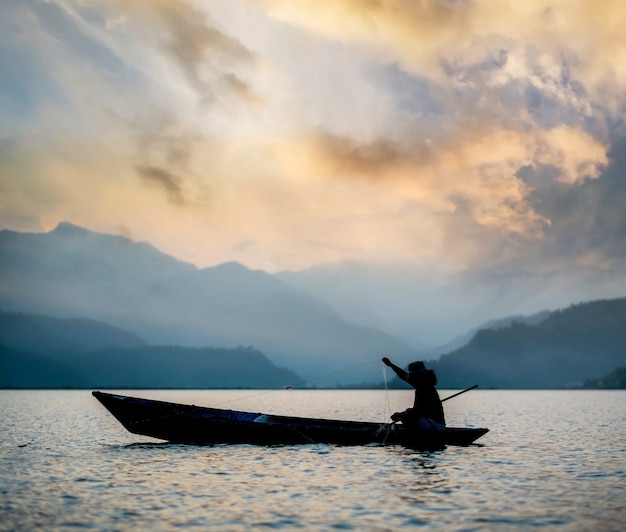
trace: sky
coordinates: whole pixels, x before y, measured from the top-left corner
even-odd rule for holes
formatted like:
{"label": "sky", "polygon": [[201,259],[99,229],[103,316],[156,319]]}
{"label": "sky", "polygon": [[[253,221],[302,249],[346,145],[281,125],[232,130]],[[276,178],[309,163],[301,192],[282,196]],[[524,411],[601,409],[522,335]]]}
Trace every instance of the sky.
{"label": "sky", "polygon": [[612,271],[626,266],[626,4],[620,0],[438,0],[47,0],[3,0],[0,16],[0,228],[32,232],[49,231],[62,221],[151,243],[160,250],[203,268],[231,260],[268,271],[299,270],[319,264],[347,261],[394,262],[455,271],[491,266],[506,270],[546,271],[576,265]]}

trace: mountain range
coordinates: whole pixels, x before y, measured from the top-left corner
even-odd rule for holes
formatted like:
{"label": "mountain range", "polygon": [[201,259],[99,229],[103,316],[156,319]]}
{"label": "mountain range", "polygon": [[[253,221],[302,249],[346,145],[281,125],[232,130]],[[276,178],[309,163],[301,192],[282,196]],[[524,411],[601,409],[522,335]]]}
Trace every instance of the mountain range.
{"label": "mountain range", "polygon": [[507,325],[479,330],[466,345],[431,361],[430,365],[438,371],[443,386],[454,388],[464,386],[468,381],[479,382],[482,387],[507,388],[529,388],[578,387],[587,379],[600,379],[626,364],[626,297],[609,300],[601,300],[574,305],[551,313],[536,324],[513,321]]}
{"label": "mountain range", "polygon": [[[122,237],[95,233],[63,222],[50,233],[19,233],[5,230],[0,232],[0,305],[5,311],[35,313],[64,318],[84,317],[130,331],[152,345],[175,345],[183,347],[253,347],[263,352],[278,366],[290,368],[305,380],[321,385],[345,384],[379,380],[380,368],[371,362],[379,360],[381,353],[395,353],[406,360],[416,357],[418,352],[401,340],[374,328],[351,323],[339,316],[329,304],[262,271],[252,270],[233,262],[203,269],[177,260],[144,243],[136,244]],[[354,369],[335,376],[347,368]]]}
{"label": "mountain range", "polygon": [[5,312],[0,312],[0,387],[10,388],[277,388],[301,383],[303,379],[291,371],[275,366],[264,354],[252,348],[194,348],[175,346],[158,346],[150,345],[137,336],[122,329],[88,319],[63,319],[39,315]]}
{"label": "mountain range", "polygon": [[[405,308],[416,291],[400,296],[406,279],[393,280],[399,269],[392,268],[375,283],[372,269],[359,264],[271,274],[232,262],[202,269],[168,256],[146,243],[135,243],[123,237],[96,233],[65,223],[47,233],[0,232],[0,340],[4,372],[15,371],[28,376],[28,367],[37,367],[36,375],[55,374],[54,382],[83,383],[78,385],[169,387],[276,386],[298,382],[319,386],[350,385],[380,382],[380,356],[388,355],[401,365],[422,358],[437,370],[443,387],[462,387],[475,382],[487,387],[562,387],[600,378],[624,364],[626,312],[623,299],[594,301],[557,310],[493,319],[475,324],[436,348],[400,331],[409,329],[413,315],[407,311],[404,324],[396,325],[389,307]],[[247,366],[264,379],[243,378]],[[152,364],[154,375],[133,379]],[[220,371],[233,359],[232,371]],[[436,291],[438,283],[420,291]],[[434,306],[431,315],[442,311]],[[162,375],[171,375],[170,384]],[[233,371],[241,378],[231,379]]]}

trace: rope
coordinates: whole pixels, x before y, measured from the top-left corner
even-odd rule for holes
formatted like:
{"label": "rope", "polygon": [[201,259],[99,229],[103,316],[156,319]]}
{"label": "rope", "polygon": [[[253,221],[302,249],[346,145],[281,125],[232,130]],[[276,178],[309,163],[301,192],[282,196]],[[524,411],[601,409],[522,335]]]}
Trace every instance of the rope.
{"label": "rope", "polygon": [[344,373],[351,371],[373,364],[377,362],[377,360],[372,361],[360,364],[356,366],[351,367],[340,370],[308,380],[309,381],[304,381],[297,386],[302,386],[310,383],[328,378],[339,374]]}
{"label": "rope", "polygon": [[[301,382],[295,385],[289,385],[282,388],[278,388],[267,390],[250,395],[223,401],[218,403],[214,403],[213,406],[217,406],[225,404],[239,401],[275,392],[292,389],[296,387],[303,387],[317,381],[321,380],[343,373],[351,371],[376,363],[376,361],[371,361],[354,366],[342,369],[334,372]],[[386,377],[385,375],[385,386],[387,386]]]}
{"label": "rope", "polygon": [[385,413],[387,418],[391,416],[391,409],[389,393],[388,385],[387,372],[387,367],[383,362],[382,367],[383,377],[385,388]]}

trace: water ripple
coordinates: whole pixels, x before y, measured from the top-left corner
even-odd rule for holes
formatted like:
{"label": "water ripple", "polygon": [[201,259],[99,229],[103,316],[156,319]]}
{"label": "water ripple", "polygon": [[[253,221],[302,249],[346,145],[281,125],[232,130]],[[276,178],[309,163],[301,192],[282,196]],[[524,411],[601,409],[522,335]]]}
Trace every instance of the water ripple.
{"label": "water ripple", "polygon": [[[1,392],[0,464],[3,481],[0,502],[0,530],[19,530],[84,528],[102,530],[154,529],[247,530],[251,528],[293,530],[392,530],[415,527],[445,530],[523,530],[540,527],[550,530],[621,530],[626,504],[626,392],[529,392],[477,391],[445,404],[449,423],[490,426],[482,445],[425,452],[397,447],[342,447],[322,445],[272,447],[236,446],[194,447],[159,443],[127,433],[85,392]],[[267,395],[255,410],[300,410],[303,415],[317,415],[313,407],[343,409],[356,419],[368,419],[372,403],[386,399],[378,392],[321,392],[291,395],[288,406],[279,401],[273,405]],[[154,398],[180,395],[185,403],[209,404],[235,392],[169,392],[142,392]],[[391,395],[393,409],[400,409],[411,397],[400,391]]]}

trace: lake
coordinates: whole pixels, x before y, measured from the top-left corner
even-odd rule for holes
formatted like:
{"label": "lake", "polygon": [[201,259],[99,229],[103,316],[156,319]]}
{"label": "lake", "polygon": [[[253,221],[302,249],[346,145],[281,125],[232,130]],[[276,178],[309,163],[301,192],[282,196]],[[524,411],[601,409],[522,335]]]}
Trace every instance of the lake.
{"label": "lake", "polygon": [[[485,426],[491,430],[474,445],[424,452],[398,447],[308,445],[276,447],[232,446],[198,447],[167,444],[128,433],[87,391],[0,391],[0,471],[1,475],[0,530],[60,530],[81,528],[99,530],[245,530],[254,529],[311,530],[393,530],[419,528],[430,530],[623,530],[626,511],[626,391],[514,391],[474,390],[444,403],[448,426]],[[168,391],[139,390],[122,394],[202,405],[279,414],[384,422],[392,412],[412,405],[412,390],[375,391],[280,390]],[[442,398],[455,392],[443,390]]]}

